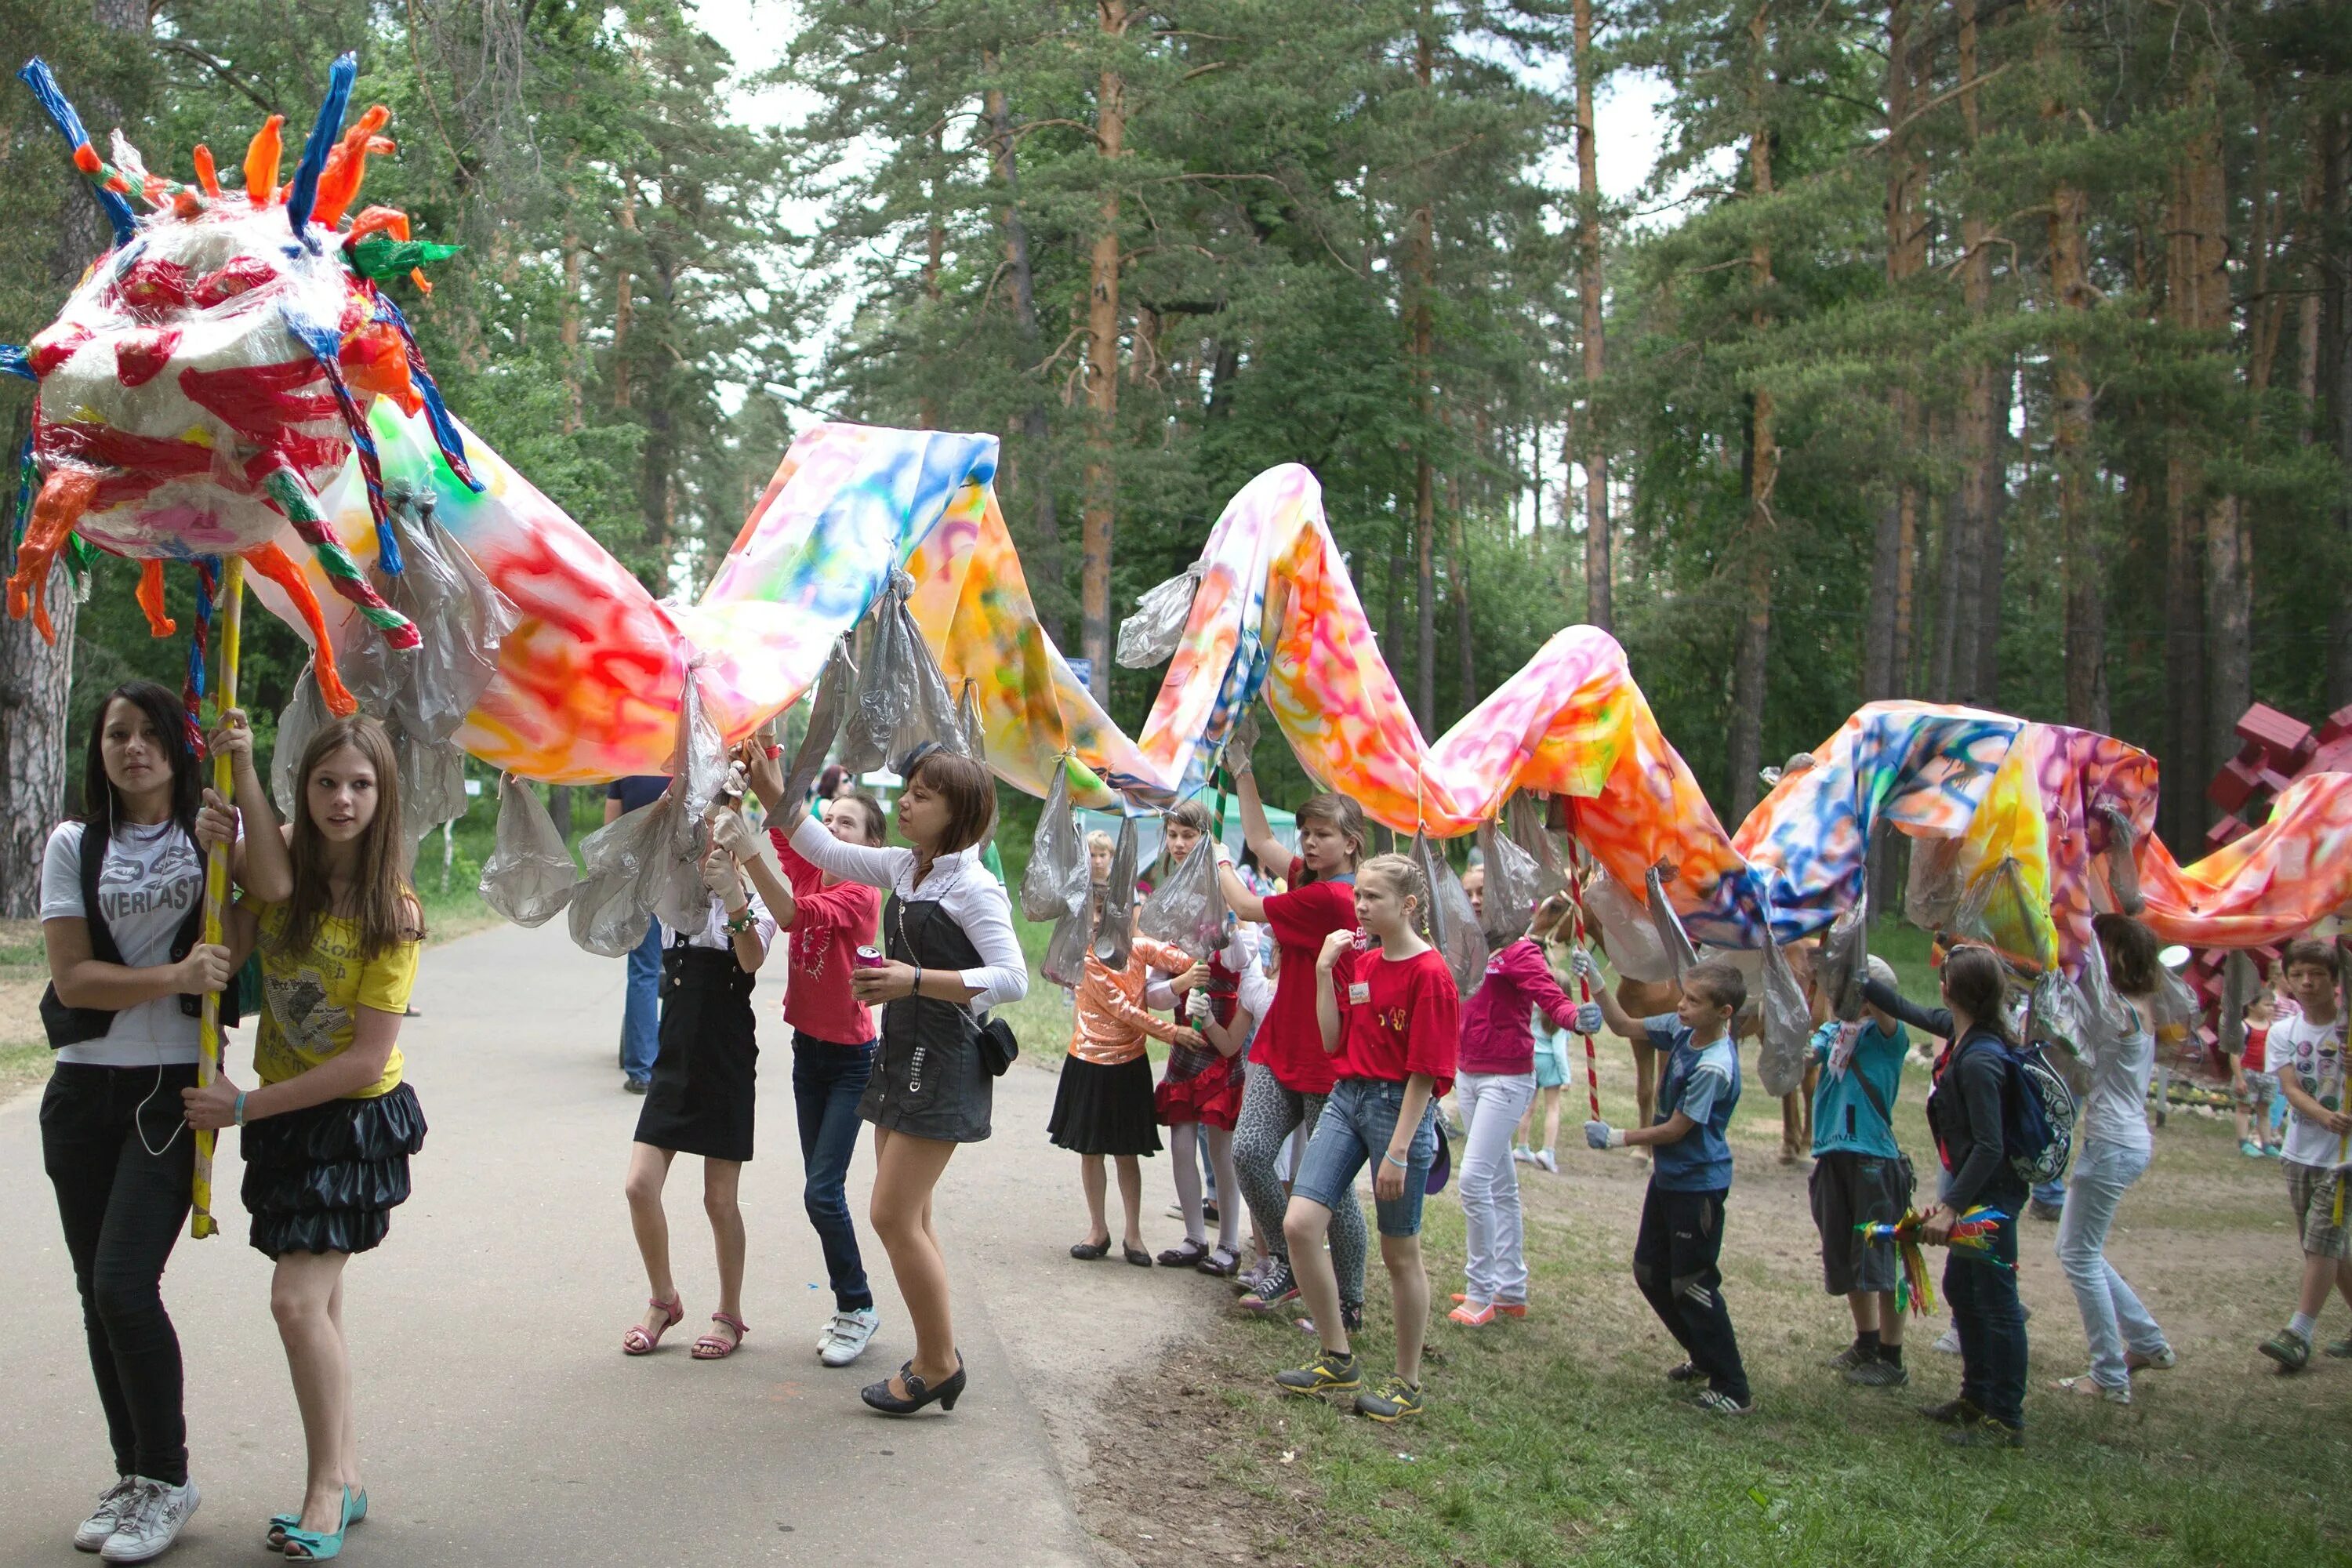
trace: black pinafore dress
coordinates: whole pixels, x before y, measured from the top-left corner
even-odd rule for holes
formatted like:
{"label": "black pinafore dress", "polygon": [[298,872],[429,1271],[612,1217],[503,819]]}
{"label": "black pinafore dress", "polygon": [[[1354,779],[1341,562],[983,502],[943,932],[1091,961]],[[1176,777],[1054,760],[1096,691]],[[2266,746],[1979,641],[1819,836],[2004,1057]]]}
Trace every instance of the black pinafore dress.
{"label": "black pinafore dress", "polygon": [[634,1141],[663,1149],[722,1160],[749,1163],[753,1153],[757,1046],[752,995],[756,977],[741,969],[732,951],[688,945],[682,933],[665,952],[657,1054]]}
{"label": "black pinafore dress", "polygon": [[[993,1079],[980,1058],[977,1023],[968,1006],[927,997],[912,996],[892,1000],[883,1006],[877,1056],[857,1113],[869,1123],[914,1136],[954,1142],[975,1142],[990,1137]],[[967,933],[932,900],[904,900],[894,891],[886,904],[883,924],[888,958],[929,970],[965,970],[982,966],[982,960]]]}

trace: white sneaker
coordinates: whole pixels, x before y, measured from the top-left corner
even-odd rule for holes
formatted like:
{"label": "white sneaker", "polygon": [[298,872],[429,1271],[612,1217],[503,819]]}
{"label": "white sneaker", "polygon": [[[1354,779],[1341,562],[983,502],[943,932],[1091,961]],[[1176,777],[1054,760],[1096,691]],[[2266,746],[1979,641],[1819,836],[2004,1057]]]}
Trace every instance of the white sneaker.
{"label": "white sneaker", "polygon": [[1934,1349],[1944,1353],[1956,1355],[1963,1353],[1958,1331],[1956,1326],[1947,1328],[1934,1342]]}
{"label": "white sneaker", "polygon": [[139,1484],[135,1478],[126,1475],[121,1477],[100,1499],[92,1513],[75,1531],[72,1542],[76,1549],[85,1552],[98,1552],[133,1510],[139,1492]]}
{"label": "white sneaker", "polygon": [[871,1307],[849,1311],[837,1311],[827,1327],[820,1347],[820,1361],[828,1367],[843,1367],[851,1364],[864,1352],[878,1327],[878,1314]]}
{"label": "white sneaker", "polygon": [[178,1488],[143,1478],[135,1478],[138,1490],[118,1528],[101,1548],[102,1562],[120,1564],[142,1563],[158,1557],[173,1544],[199,1505],[200,1494],[193,1480]]}
{"label": "white sneaker", "polygon": [[1549,1173],[1558,1173],[1559,1165],[1553,1150],[1548,1147],[1536,1152],[1533,1157],[1533,1163]]}
{"label": "white sneaker", "polygon": [[1524,1145],[1515,1145],[1512,1150],[1512,1158],[1515,1163],[1535,1163],[1535,1156],[1532,1151]]}

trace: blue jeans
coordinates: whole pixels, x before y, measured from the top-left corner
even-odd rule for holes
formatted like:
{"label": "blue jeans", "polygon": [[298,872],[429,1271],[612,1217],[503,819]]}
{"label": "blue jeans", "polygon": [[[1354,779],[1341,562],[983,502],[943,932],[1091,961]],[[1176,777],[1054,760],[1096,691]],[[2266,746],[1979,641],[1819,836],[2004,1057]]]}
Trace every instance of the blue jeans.
{"label": "blue jeans", "polygon": [[641,1083],[649,1079],[658,1050],[659,991],[662,965],[662,945],[659,921],[649,920],[645,938],[627,954],[625,1004],[619,1057],[621,1068],[628,1079]]}
{"label": "blue jeans", "polygon": [[2116,1270],[2104,1258],[2104,1246],[2123,1193],[2146,1171],[2152,1156],[2148,1151],[2087,1140],[2076,1153],[2055,1252],[2077,1299],[2091,1357],[2090,1374],[2104,1388],[2126,1388],[2130,1384],[2126,1349],[2153,1355],[2167,1346],[2162,1331]]}
{"label": "blue jeans", "polygon": [[[1961,1346],[1963,1364],[1961,1394],[1987,1415],[2013,1429],[2022,1427],[2022,1405],[2028,1362],[2028,1340],[2017,1288],[2017,1218],[2000,1220],[1989,1237],[1992,1257],[2000,1262],[1980,1261],[1971,1253],[1954,1248],[1948,1255],[1943,1275],[1944,1292]],[[2000,1194],[1980,1194],[1979,1201],[2007,1209]]]}
{"label": "blue jeans", "polygon": [[[1349,1078],[1339,1079],[1328,1097],[1293,1185],[1292,1194],[1337,1211],[1343,1201],[1353,1205],[1355,1181],[1368,1162],[1384,1159],[1398,1124],[1406,1088],[1402,1082]],[[1402,1195],[1391,1201],[1376,1197],[1377,1223],[1381,1236],[1402,1237],[1418,1235],[1429,1171],[1436,1153],[1435,1101],[1429,1100],[1411,1141]]]}
{"label": "blue jeans", "polygon": [[804,1167],[804,1208],[819,1237],[838,1311],[872,1308],[873,1299],[845,1197],[845,1180],[861,1124],[856,1110],[869,1080],[875,1056],[874,1042],[844,1045],[820,1040],[796,1030],[793,1037],[793,1087]]}
{"label": "blue jeans", "polygon": [[2031,1190],[2031,1196],[2033,1201],[2062,1209],[2066,1200],[2068,1188],[2065,1182],[2058,1181],[2035,1185]]}

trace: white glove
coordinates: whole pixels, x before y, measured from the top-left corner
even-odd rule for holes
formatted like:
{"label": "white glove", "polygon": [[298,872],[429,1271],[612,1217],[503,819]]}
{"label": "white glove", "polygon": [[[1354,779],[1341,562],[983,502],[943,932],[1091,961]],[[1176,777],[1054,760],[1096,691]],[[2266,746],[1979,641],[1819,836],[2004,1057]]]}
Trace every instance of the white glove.
{"label": "white glove", "polygon": [[740,814],[733,811],[723,811],[716,816],[710,826],[713,845],[731,860],[739,862],[749,858],[756,852],[756,843],[749,825]]}
{"label": "white glove", "polygon": [[701,881],[709,891],[731,906],[742,898],[740,878],[734,862],[724,853],[715,851],[703,858],[698,868]]}
{"label": "white glove", "polygon": [[1212,1016],[1212,999],[1204,989],[1195,988],[1187,994],[1185,1000],[1186,1015],[1189,1022],[1195,1026],[1204,1023]]}
{"label": "white glove", "polygon": [[1574,973],[1580,978],[1597,983],[1600,978],[1599,965],[1586,948],[1579,947],[1572,952],[1571,966]]}

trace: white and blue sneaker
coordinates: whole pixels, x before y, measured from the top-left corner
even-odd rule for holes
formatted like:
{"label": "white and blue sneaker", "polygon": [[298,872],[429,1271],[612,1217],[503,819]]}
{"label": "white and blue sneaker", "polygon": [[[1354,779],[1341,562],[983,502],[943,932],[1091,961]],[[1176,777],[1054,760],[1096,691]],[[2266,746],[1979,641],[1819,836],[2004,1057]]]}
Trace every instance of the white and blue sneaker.
{"label": "white and blue sneaker", "polygon": [[821,1363],[829,1367],[844,1367],[851,1364],[862,1355],[878,1328],[878,1314],[872,1307],[852,1310],[836,1311],[821,1336],[819,1345]]}
{"label": "white and blue sneaker", "polygon": [[124,1474],[101,1496],[91,1515],[76,1529],[72,1543],[78,1551],[93,1553],[100,1552],[132,1510],[139,1493],[139,1481],[133,1477]]}
{"label": "white and blue sneaker", "polygon": [[144,1563],[161,1555],[173,1544],[199,1505],[200,1494],[193,1480],[176,1488],[147,1478],[135,1478],[137,1490],[115,1531],[100,1551],[103,1562],[118,1564]]}

